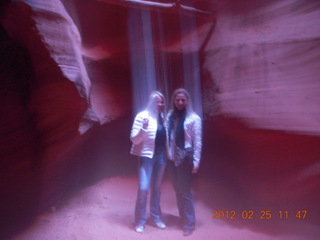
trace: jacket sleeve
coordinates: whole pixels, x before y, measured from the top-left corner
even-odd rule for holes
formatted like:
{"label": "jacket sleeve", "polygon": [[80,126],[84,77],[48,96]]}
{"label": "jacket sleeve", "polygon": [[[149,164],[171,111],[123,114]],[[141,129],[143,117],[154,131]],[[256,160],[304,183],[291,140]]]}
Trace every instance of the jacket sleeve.
{"label": "jacket sleeve", "polygon": [[143,129],[142,125],[143,121],[143,116],[142,118],[141,114],[139,114],[135,117],[131,131],[130,138],[130,139],[134,145],[136,145],[140,143],[144,140],[145,136],[146,136],[147,130]]}
{"label": "jacket sleeve", "polygon": [[194,167],[199,167],[200,163],[202,147],[202,122],[200,117],[198,115],[195,119],[194,126],[194,137],[193,141],[194,153],[194,159],[193,164],[194,162]]}

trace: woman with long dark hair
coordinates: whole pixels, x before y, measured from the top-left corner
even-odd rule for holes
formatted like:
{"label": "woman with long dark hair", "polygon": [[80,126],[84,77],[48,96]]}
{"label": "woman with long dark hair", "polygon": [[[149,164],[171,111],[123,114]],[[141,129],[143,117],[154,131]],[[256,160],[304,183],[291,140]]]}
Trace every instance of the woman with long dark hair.
{"label": "woman with long dark hair", "polygon": [[167,120],[168,130],[168,152],[169,160],[167,164],[169,176],[175,190],[179,214],[183,222],[183,235],[186,236],[190,235],[195,229],[195,214],[193,198],[191,192],[191,186],[192,174],[197,173],[199,168],[202,144],[202,124],[201,119],[193,110],[190,96],[186,89],[181,88],[174,91],[171,103],[171,108],[168,114]]}

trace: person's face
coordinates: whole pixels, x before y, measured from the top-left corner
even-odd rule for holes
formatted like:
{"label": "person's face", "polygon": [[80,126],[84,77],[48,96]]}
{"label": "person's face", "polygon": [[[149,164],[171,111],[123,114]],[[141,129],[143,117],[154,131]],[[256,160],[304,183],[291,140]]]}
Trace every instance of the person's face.
{"label": "person's face", "polygon": [[175,98],[174,102],[176,107],[178,110],[182,110],[185,109],[187,103],[187,99],[185,95],[182,93],[180,93],[176,95]]}
{"label": "person's face", "polygon": [[164,103],[165,105],[164,100],[162,97],[158,96],[155,98],[155,100],[156,108],[159,113],[163,111],[164,109]]}

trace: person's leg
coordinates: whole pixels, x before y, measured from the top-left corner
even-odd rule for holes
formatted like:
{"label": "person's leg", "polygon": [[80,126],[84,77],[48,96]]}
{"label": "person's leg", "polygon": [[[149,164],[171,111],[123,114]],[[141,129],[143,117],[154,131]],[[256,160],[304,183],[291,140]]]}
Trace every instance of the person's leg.
{"label": "person's leg", "polygon": [[180,196],[178,187],[177,172],[177,168],[174,163],[173,161],[168,160],[167,163],[167,170],[169,178],[171,182],[176,195],[176,200],[178,208],[180,218],[181,217],[182,217],[181,201],[181,197]]}
{"label": "person's leg", "polygon": [[140,157],[139,160],[139,186],[138,190],[136,203],[135,208],[135,222],[136,226],[144,226],[146,222],[147,219],[146,210],[148,193],[150,185],[151,175],[152,175],[153,161],[152,159],[144,157]]}
{"label": "person's leg", "polygon": [[151,191],[150,204],[150,214],[153,221],[156,222],[163,221],[161,220],[162,214],[160,204],[161,186],[163,179],[164,174],[166,165],[166,162],[165,155],[162,153],[154,156],[154,161],[152,177]]}
{"label": "person's leg", "polygon": [[192,168],[178,168],[177,171],[177,184],[179,193],[181,198],[181,203],[180,201],[181,206],[183,223],[184,225],[184,229],[185,233],[189,233],[188,235],[192,233],[192,232],[195,228],[195,214],[193,198],[191,191],[192,173]]}

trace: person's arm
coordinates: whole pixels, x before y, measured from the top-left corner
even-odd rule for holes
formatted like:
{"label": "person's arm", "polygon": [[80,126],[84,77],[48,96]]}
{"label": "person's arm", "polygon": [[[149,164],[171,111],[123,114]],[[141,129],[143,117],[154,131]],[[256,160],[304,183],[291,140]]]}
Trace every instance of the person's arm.
{"label": "person's arm", "polygon": [[142,142],[146,135],[148,126],[148,119],[143,117],[141,114],[138,114],[135,118],[133,124],[130,136],[132,143],[136,145]]}
{"label": "person's arm", "polygon": [[194,167],[193,168],[192,173],[196,173],[198,171],[200,163],[202,147],[202,122],[200,117],[198,115],[195,119],[194,125],[193,127],[194,133],[193,138],[194,136],[193,143],[194,152],[193,159],[194,157],[193,163]]}

